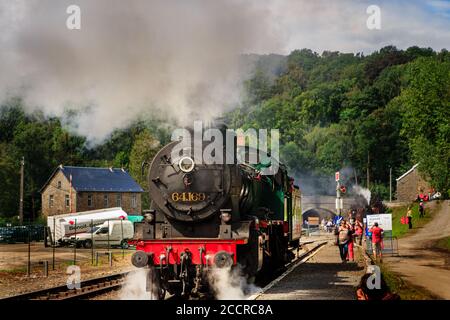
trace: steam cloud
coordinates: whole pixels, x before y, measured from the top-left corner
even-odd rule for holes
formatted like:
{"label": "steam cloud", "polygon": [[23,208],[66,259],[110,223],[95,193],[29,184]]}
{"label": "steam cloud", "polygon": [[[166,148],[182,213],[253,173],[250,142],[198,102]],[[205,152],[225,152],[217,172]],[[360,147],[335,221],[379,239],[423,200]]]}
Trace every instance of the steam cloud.
{"label": "steam cloud", "polygon": [[[40,108],[48,115],[63,116],[65,108],[80,111],[70,124],[91,141],[104,139],[114,128],[125,127],[137,117],[156,114],[171,118],[181,125],[190,124],[193,119],[208,121],[239,103],[243,75],[249,75],[239,56],[244,53],[289,53],[292,49],[309,48],[320,53],[324,50],[337,50],[347,52],[369,52],[391,43],[403,48],[413,45],[428,46],[439,49],[449,43],[449,21],[445,10],[440,9],[435,2],[407,1],[408,5],[382,1],[383,28],[375,33],[366,29],[368,0],[359,1],[343,0],[336,3],[324,0],[311,1],[305,0],[220,0],[214,1],[186,0],[94,0],[0,0],[0,103],[13,96],[21,96],[30,112]],[[81,8],[81,30],[66,29],[67,7],[74,4]]]}
{"label": "steam cloud", "polygon": [[215,296],[218,300],[243,300],[256,292],[257,292],[261,289],[248,282],[246,278],[243,274],[239,265],[235,268],[212,268],[210,273],[208,275],[210,284],[214,292]]}
{"label": "steam cloud", "polygon": [[134,270],[136,271],[129,273],[125,279],[125,283],[119,293],[119,300],[157,300],[157,288],[155,284],[152,292],[147,292],[146,289],[147,273],[152,271],[144,268]]}
{"label": "steam cloud", "polygon": [[269,24],[265,20],[268,14],[250,2],[236,1],[161,1],[79,0],[75,2],[81,9],[81,30],[70,30],[66,28],[67,7],[75,1],[27,0],[10,1],[0,0],[0,25],[2,29],[0,59],[0,99],[18,95],[23,97],[27,107],[33,109],[42,108],[48,115],[62,115],[65,109],[73,109],[81,111],[76,122],[76,130],[90,139],[102,139],[114,128],[123,127],[142,114],[165,114],[182,125],[189,123],[194,119],[211,120],[227,108],[236,105],[240,99],[241,75],[247,73],[239,63],[241,53],[277,48],[277,41],[270,36]]}

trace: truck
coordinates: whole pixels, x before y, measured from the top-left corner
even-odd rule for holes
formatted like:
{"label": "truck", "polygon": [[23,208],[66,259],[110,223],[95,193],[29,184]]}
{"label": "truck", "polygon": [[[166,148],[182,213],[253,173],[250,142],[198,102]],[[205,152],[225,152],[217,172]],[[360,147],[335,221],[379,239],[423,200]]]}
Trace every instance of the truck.
{"label": "truck", "polygon": [[129,215],[119,207],[110,208],[73,213],[50,216],[47,218],[48,234],[53,245],[65,245],[68,238],[73,235],[90,231],[92,227],[100,225],[109,220],[126,220]]}
{"label": "truck", "polygon": [[128,240],[134,237],[134,227],[132,222],[127,220],[110,220],[105,222],[101,226],[96,226],[85,232],[75,234],[64,237],[64,242],[77,246],[77,247],[92,248],[92,246],[99,247],[115,247],[119,246],[127,250],[128,246]]}

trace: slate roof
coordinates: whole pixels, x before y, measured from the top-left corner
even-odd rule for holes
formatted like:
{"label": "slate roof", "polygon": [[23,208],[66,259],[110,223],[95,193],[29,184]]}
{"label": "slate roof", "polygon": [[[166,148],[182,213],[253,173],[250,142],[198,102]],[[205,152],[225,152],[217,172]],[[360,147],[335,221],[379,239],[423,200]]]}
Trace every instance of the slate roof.
{"label": "slate roof", "polygon": [[123,169],[113,168],[78,167],[68,166],[64,166],[60,165],[53,173],[45,185],[41,188],[41,193],[53,177],[60,170],[70,182],[70,176],[72,176],[72,186],[76,191],[85,192],[135,192],[139,193],[144,191],[138,183],[130,176],[128,172]]}

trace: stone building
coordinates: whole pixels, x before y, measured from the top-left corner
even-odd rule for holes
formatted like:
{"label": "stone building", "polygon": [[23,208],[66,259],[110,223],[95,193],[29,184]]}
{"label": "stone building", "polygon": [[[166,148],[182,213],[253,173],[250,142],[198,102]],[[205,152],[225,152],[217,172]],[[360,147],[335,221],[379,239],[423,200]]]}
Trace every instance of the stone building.
{"label": "stone building", "polygon": [[418,170],[418,164],[415,164],[412,168],[396,179],[397,183],[397,193],[396,191],[398,201],[413,201],[417,199],[418,194],[422,193],[427,194],[430,192],[431,188],[430,184],[423,178]]}
{"label": "stone building", "polygon": [[60,165],[52,174],[41,190],[42,198],[42,214],[45,216],[85,211],[116,207],[120,207],[128,214],[134,215],[141,214],[141,195],[143,190],[124,169],[106,168],[93,168],[64,166]]}

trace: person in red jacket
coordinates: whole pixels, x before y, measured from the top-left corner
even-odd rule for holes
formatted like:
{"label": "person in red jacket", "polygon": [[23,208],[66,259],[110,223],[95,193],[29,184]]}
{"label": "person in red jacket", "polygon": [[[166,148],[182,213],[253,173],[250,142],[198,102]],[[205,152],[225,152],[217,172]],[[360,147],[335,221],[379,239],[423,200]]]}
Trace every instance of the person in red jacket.
{"label": "person in red jacket", "polygon": [[369,232],[371,232],[372,236],[372,244],[373,254],[376,261],[378,256],[379,257],[381,262],[382,256],[382,249],[381,247],[382,243],[382,239],[383,229],[379,227],[377,222],[375,222],[373,226],[370,228]]}

